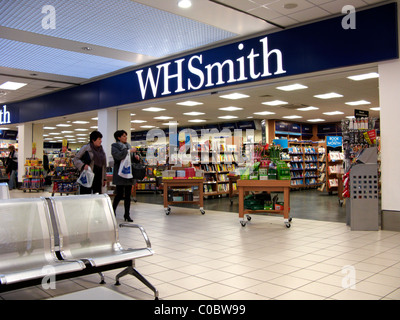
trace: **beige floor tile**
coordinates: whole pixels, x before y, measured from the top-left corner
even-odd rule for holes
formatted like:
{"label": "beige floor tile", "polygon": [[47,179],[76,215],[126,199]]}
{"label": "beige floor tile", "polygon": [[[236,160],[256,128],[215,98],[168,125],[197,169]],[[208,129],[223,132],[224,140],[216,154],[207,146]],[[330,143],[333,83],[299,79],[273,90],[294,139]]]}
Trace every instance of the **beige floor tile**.
{"label": "beige floor tile", "polygon": [[259,295],[261,295],[271,299],[276,298],[276,297],[288,292],[292,290],[292,289],[278,285],[275,285],[271,283],[262,283],[248,288],[245,290]]}
{"label": "beige floor tile", "polygon": [[210,297],[215,299],[219,299],[230,294],[240,291],[236,288],[234,288],[230,286],[223,285],[219,283],[213,283],[208,285],[194,289],[193,291]]}

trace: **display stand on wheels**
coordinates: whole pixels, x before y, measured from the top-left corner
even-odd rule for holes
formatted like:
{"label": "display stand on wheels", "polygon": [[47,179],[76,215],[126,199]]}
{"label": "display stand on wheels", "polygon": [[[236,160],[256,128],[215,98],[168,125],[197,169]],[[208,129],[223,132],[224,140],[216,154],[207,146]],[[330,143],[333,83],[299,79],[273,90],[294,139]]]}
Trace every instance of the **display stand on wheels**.
{"label": "display stand on wheels", "polygon": [[[244,218],[245,214],[248,221],[252,220],[249,214],[254,213],[270,213],[279,214],[283,215],[284,219],[284,223],[288,229],[291,225],[290,223],[292,219],[291,219],[289,215],[290,211],[290,180],[238,180],[237,185],[239,193],[239,220],[243,228],[247,223]],[[265,191],[269,193],[272,192],[284,192],[284,202],[283,209],[277,210],[274,208],[271,210],[249,210],[244,208],[244,197],[245,193],[252,191],[258,191],[260,192]]]}
{"label": "display stand on wheels", "polygon": [[[171,179],[165,178],[162,180],[163,184],[163,190],[164,208],[166,215],[169,215],[171,211],[169,205],[176,204],[188,203],[199,204],[201,214],[205,214],[203,206],[203,190],[204,178],[200,178],[193,178]],[[172,189],[179,189],[188,188],[192,191],[182,192],[181,195],[174,196],[172,193]],[[193,193],[198,189],[198,198]]]}

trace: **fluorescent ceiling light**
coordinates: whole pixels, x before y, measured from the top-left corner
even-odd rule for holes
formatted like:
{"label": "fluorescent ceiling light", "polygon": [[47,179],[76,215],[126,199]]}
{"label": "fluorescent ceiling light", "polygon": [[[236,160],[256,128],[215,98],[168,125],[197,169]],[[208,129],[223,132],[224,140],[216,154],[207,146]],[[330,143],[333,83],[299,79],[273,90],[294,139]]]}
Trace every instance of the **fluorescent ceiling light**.
{"label": "fluorescent ceiling light", "polygon": [[58,124],[55,126],[60,127],[69,127],[73,125],[68,124]]}
{"label": "fluorescent ceiling light", "polygon": [[87,121],[73,121],[74,124],[86,124],[90,122]]}
{"label": "fluorescent ceiling light", "polygon": [[60,133],[59,133],[51,132],[53,133],[49,133],[49,135],[60,135]]}
{"label": "fluorescent ceiling light", "polygon": [[283,116],[283,118],[287,119],[291,119],[302,118],[302,116],[292,115],[290,116]]}
{"label": "fluorescent ceiling light", "polygon": [[[67,135],[63,137],[67,138],[73,138],[76,136]],[[70,140],[71,140],[72,139],[70,139]]]}
{"label": "fluorescent ceiling light", "polygon": [[93,117],[95,118],[91,118],[91,120],[98,120],[98,117]]}
{"label": "fluorescent ceiling light", "polygon": [[260,112],[256,112],[253,114],[262,115],[269,115],[276,114],[274,112],[264,111]]}
{"label": "fluorescent ceiling light", "polygon": [[200,112],[196,112],[195,111],[191,112],[183,113],[184,115],[195,116],[199,115],[203,115],[206,113]]}
{"label": "fluorescent ceiling light", "polygon": [[353,106],[362,105],[370,104],[370,102],[365,100],[358,100],[360,101],[346,102],[345,104]]}
{"label": "fluorescent ceiling light", "polygon": [[98,126],[92,126],[89,128],[94,129],[98,129]]}
{"label": "fluorescent ceiling light", "polygon": [[149,125],[146,125],[142,126],[139,127],[143,128],[153,128],[156,126]]}
{"label": "fluorescent ceiling light", "polygon": [[310,119],[306,121],[313,122],[322,122],[326,120],[323,119]]}
{"label": "fluorescent ceiling light", "polygon": [[243,110],[243,108],[236,107],[232,106],[228,106],[230,107],[219,108],[219,110],[228,111],[232,111]]}
{"label": "fluorescent ceiling light", "polygon": [[[87,134],[76,134],[76,136],[87,136]],[[82,139],[82,138],[81,137],[81,139]]]}
{"label": "fluorescent ceiling light", "polygon": [[131,113],[130,112],[130,116],[135,116],[137,114]]}
{"label": "fluorescent ceiling light", "polygon": [[343,97],[343,95],[336,93],[333,92],[329,93],[317,95],[314,95],[314,97],[322,99],[327,99]]}
{"label": "fluorescent ceiling light", "polygon": [[0,89],[11,90],[15,90],[19,89],[24,86],[28,84],[24,83],[21,83],[9,81],[8,81],[0,85]]}
{"label": "fluorescent ceiling light", "polygon": [[49,130],[53,130],[57,128],[55,127],[43,127],[43,129]]}
{"label": "fluorescent ceiling light", "polygon": [[61,131],[61,133],[73,133],[75,131]]}
{"label": "fluorescent ceiling light", "polygon": [[182,8],[186,9],[191,7],[192,6],[192,2],[189,0],[181,0],[178,2],[178,6],[181,8]]}
{"label": "fluorescent ceiling light", "polygon": [[346,118],[350,119],[354,119],[356,117],[354,116],[346,116]]}
{"label": "fluorescent ceiling light", "polygon": [[206,120],[198,119],[195,119],[191,120],[187,120],[190,122],[206,122]]}
{"label": "fluorescent ceiling light", "polygon": [[150,108],[141,109],[144,111],[155,112],[164,111],[167,109],[155,107],[148,107]]}
{"label": "fluorescent ceiling light", "polygon": [[293,84],[291,85],[277,87],[277,89],[285,91],[292,91],[296,90],[305,89],[309,87],[299,84]]}
{"label": "fluorescent ceiling light", "polygon": [[244,98],[248,98],[249,96],[244,94],[238,93],[231,93],[233,94],[229,94],[220,96],[220,98],[230,99],[235,100]]}
{"label": "fluorescent ceiling light", "polygon": [[175,122],[169,122],[167,123],[163,123],[163,125],[167,125],[170,126],[175,125],[179,125],[179,123]]}
{"label": "fluorescent ceiling light", "polygon": [[131,123],[144,123],[148,121],[142,120],[131,120]]}
{"label": "fluorescent ceiling light", "polygon": [[173,119],[173,117],[165,116],[157,116],[159,117],[155,117],[152,119],[162,120],[166,120]]}
{"label": "fluorescent ceiling light", "polygon": [[311,106],[307,107],[299,108],[296,109],[300,111],[305,111],[318,110],[319,108]]}
{"label": "fluorescent ceiling light", "polygon": [[379,107],[372,107],[374,108],[370,108],[370,110],[376,111],[380,111],[381,108]]}
{"label": "fluorescent ceiling light", "polygon": [[228,115],[226,116],[220,116],[217,118],[224,119],[235,119],[239,117],[235,116]]}
{"label": "fluorescent ceiling light", "polygon": [[80,128],[78,128],[73,130],[77,131],[88,131],[88,129]]}
{"label": "fluorescent ceiling light", "polygon": [[177,103],[177,105],[188,106],[192,106],[201,105],[204,103],[193,101],[187,101],[183,102]]}
{"label": "fluorescent ceiling light", "polygon": [[283,101],[279,100],[275,100],[273,101],[265,102],[261,103],[264,105],[275,106],[288,104],[288,102]]}
{"label": "fluorescent ceiling light", "polygon": [[346,77],[349,79],[356,81],[364,80],[374,78],[378,78],[379,76],[379,74],[375,72],[370,72],[372,73],[369,73],[358,75]]}
{"label": "fluorescent ceiling light", "polygon": [[331,112],[325,112],[322,114],[329,115],[335,115],[344,114],[344,112],[338,111],[335,111]]}

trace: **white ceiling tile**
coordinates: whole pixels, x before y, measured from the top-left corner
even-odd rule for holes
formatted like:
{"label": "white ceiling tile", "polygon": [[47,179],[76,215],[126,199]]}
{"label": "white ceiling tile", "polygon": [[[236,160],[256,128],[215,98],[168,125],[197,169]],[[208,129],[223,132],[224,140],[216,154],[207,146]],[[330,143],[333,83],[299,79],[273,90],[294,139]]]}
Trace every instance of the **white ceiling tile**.
{"label": "white ceiling tile", "polygon": [[312,7],[314,8],[307,9],[290,15],[288,16],[298,21],[305,22],[310,20],[317,19],[327,16],[331,15],[328,11],[321,9],[317,7]]}
{"label": "white ceiling tile", "polygon": [[347,5],[351,5],[355,7],[355,8],[359,8],[367,5],[366,4],[365,2],[361,0],[335,0],[337,1],[332,1],[328,3],[324,4],[323,3],[320,7],[328,11],[333,14],[337,14],[342,12],[342,8]]}
{"label": "white ceiling tile", "polygon": [[265,20],[272,21],[270,20],[275,19],[282,16],[283,15],[275,11],[265,7],[260,7],[258,8],[253,10],[247,11],[251,14],[259,17]]}
{"label": "white ceiling tile", "polygon": [[[284,15],[287,15],[292,14],[299,11],[307,9],[312,7],[313,5],[305,0],[283,0],[281,1],[277,1],[264,6],[268,8],[280,13]],[[291,9],[287,9],[283,6],[290,4],[297,4],[297,7]]]}

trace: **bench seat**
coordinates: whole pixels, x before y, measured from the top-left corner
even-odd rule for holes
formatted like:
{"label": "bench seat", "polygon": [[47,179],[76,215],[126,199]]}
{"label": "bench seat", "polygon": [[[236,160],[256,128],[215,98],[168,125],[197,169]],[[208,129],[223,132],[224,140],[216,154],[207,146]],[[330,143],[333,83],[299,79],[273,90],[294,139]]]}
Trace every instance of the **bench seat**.
{"label": "bench seat", "polygon": [[42,198],[27,198],[25,199],[0,200],[0,290],[3,290],[5,286],[38,279],[39,280],[51,275],[56,276],[62,274],[81,271],[86,268],[82,261],[60,261],[55,254],[54,235],[50,220],[49,209],[46,200]]}

